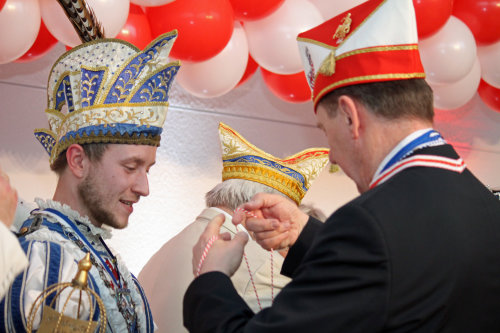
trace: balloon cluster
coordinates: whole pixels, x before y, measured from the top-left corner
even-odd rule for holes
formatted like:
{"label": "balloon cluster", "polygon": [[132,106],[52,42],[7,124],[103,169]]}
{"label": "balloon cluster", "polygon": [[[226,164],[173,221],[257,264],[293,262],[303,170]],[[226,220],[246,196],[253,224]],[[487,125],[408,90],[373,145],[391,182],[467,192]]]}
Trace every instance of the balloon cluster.
{"label": "balloon cluster", "polygon": [[[124,39],[142,49],[159,34],[177,29],[179,36],[170,53],[171,57],[183,61],[176,81],[188,92],[202,98],[218,97],[245,83],[260,68],[264,83],[274,95],[290,103],[309,102],[311,94],[305,78],[296,41],[296,35],[367,0],[191,0],[86,0],[103,26],[106,36]],[[491,108],[500,112],[500,0],[413,0],[416,12],[420,51],[427,79],[435,94],[435,107],[439,109],[455,109],[465,104],[478,92],[482,100]],[[70,48],[81,43],[56,0],[0,0],[0,63],[33,61],[45,55],[58,41]]]}

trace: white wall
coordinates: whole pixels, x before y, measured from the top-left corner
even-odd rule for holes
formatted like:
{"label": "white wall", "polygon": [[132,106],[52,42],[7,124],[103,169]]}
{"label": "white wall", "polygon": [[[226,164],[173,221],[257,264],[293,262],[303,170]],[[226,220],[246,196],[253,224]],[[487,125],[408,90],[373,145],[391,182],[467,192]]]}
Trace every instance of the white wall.
{"label": "white wall", "polygon": [[[293,104],[283,102],[269,92],[257,72],[248,82],[222,97],[211,99],[199,99],[190,95],[174,83],[170,96],[170,106],[157,156],[157,162],[150,173],[150,196],[142,199],[136,206],[127,229],[113,232],[112,246],[119,251],[133,273],[137,274],[151,256],[169,239],[191,222],[204,207],[204,194],[221,180],[221,160],[218,127],[219,121],[225,122],[258,147],[278,157],[284,157],[310,147],[327,145],[323,135],[316,127],[311,103]],[[12,63],[0,65],[0,165],[9,175],[21,198],[31,203],[35,197],[51,198],[55,186],[56,178],[51,172],[48,165],[48,156],[33,135],[33,128],[47,128],[47,120],[44,114],[46,102],[46,81],[51,65],[64,50],[64,46],[58,44],[48,55],[32,63]],[[500,162],[500,114],[488,109],[477,96],[470,103],[458,110],[437,112],[436,126],[448,140],[454,143],[474,173],[487,185],[500,187],[500,178],[496,167]],[[313,203],[328,215],[341,205],[357,195],[355,186],[343,173],[329,174],[326,169],[315,181],[303,201]]]}

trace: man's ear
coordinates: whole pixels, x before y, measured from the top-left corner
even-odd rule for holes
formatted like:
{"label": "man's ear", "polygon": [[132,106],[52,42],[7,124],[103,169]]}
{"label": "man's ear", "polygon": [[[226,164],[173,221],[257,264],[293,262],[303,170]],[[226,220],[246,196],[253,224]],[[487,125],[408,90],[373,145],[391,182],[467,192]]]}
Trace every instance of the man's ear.
{"label": "man's ear", "polygon": [[67,164],[69,169],[77,178],[81,178],[85,177],[88,167],[89,161],[82,146],[78,144],[72,144],[67,148],[66,153]]}
{"label": "man's ear", "polygon": [[360,117],[358,105],[355,102],[351,97],[345,95],[341,95],[338,100],[338,112],[340,112],[340,115],[345,118],[345,122],[348,127],[354,140],[359,137],[360,121]]}

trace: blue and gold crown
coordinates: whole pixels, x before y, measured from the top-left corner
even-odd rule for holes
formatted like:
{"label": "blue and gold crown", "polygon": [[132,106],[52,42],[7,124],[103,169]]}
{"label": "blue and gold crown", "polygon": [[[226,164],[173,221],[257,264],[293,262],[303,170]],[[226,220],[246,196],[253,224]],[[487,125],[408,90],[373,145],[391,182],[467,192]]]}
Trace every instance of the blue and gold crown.
{"label": "blue and gold crown", "polygon": [[[53,66],[49,77],[47,90],[48,98],[46,113],[49,121],[49,129],[35,129],[35,136],[49,153],[51,165],[71,144],[104,143],[140,144],[158,146],[168,107],[169,90],[180,65],[179,61],[169,62],[168,57],[171,48],[177,36],[177,30],[159,36],[142,51],[130,43],[116,39],[98,39],[78,46],[63,54]],[[67,112],[61,112],[66,104]]]}
{"label": "blue and gold crown", "polygon": [[321,171],[328,161],[329,148],[310,148],[288,157],[280,159],[265,152],[250,143],[234,130],[224,123],[219,123],[219,130],[222,152],[223,167],[222,176],[223,181],[230,179],[243,179],[257,182],[271,187],[283,193],[298,204],[299,204],[309,188],[312,182]]}

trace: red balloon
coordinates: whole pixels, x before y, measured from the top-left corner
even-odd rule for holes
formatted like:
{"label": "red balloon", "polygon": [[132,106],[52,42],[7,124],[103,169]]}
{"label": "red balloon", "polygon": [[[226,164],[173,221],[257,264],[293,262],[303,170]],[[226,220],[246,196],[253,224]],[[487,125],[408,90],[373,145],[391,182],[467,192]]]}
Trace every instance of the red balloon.
{"label": "red balloon", "polygon": [[234,13],[235,19],[246,21],[257,20],[265,17],[269,15],[280,7],[284,0],[230,0]]}
{"label": "red balloon", "polygon": [[131,43],[137,47],[142,50],[152,41],[152,37],[150,25],[148,19],[146,15],[140,6],[135,5],[131,3],[127,20],[125,24],[122,28],[120,32],[115,38],[124,40]]}
{"label": "red balloon", "polygon": [[171,57],[182,60],[197,62],[208,60],[222,51],[229,41],[232,35],[234,26],[234,14],[229,0],[212,0],[208,1],[192,0],[177,0],[162,6],[154,7],[146,7],[146,12],[150,25],[153,38],[163,33],[176,29],[178,30],[178,37],[173,46],[170,55]]}
{"label": "red balloon", "polygon": [[278,74],[268,71],[261,67],[261,71],[263,79],[268,88],[278,97],[286,102],[297,103],[307,102],[311,100],[311,92],[304,71],[295,74],[285,75]]}
{"label": "red balloon", "polygon": [[413,0],[416,15],[418,36],[422,39],[430,36],[437,32],[447,21],[451,16],[453,5],[453,0]]}
{"label": "red balloon", "polygon": [[46,54],[57,44],[58,40],[50,34],[42,19],[39,31],[36,39],[34,43],[28,51],[23,55],[14,61],[20,63],[32,61],[36,60],[42,57]]}
{"label": "red balloon", "polygon": [[237,87],[245,83],[249,78],[253,76],[259,66],[258,65],[256,61],[252,58],[250,54],[248,56],[248,60],[246,68],[244,73],[242,77],[236,86]]}
{"label": "red balloon", "polygon": [[478,45],[492,44],[500,40],[500,0],[455,0],[454,2],[452,14],[464,22],[469,27],[475,38]]}
{"label": "red balloon", "polygon": [[492,109],[498,112],[500,112],[500,89],[498,89],[490,85],[483,80],[481,78],[480,84],[478,88],[478,92],[481,98],[486,105]]}
{"label": "red balloon", "polygon": [[6,2],[6,0],[0,0],[0,11],[1,11]]}

